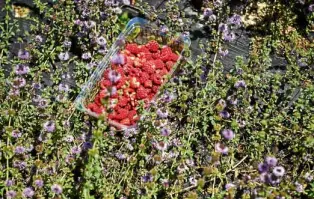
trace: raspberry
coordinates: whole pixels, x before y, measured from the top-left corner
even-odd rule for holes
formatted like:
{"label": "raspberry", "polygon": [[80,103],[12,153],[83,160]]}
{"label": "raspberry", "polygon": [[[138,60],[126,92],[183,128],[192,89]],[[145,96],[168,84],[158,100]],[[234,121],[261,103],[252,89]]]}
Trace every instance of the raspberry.
{"label": "raspberry", "polygon": [[108,69],[104,71],[103,76],[106,80],[107,79],[109,78],[108,75],[110,71],[110,69]]}
{"label": "raspberry", "polygon": [[140,83],[142,83],[142,84],[146,82],[146,81],[150,79],[150,78],[149,74],[145,72],[141,72],[139,78]]}
{"label": "raspberry", "polygon": [[124,107],[128,104],[129,100],[127,97],[121,97],[118,101],[117,105],[121,107]]}
{"label": "raspberry", "polygon": [[101,99],[99,95],[96,95],[94,101],[96,105],[101,106],[102,104]]}
{"label": "raspberry", "polygon": [[128,97],[133,93],[135,93],[135,90],[131,88],[127,88],[123,90],[123,92],[124,96],[128,96]]}
{"label": "raspberry", "polygon": [[175,54],[177,53],[172,53],[170,57],[171,57],[171,60],[175,62],[179,59],[179,55]]}
{"label": "raspberry", "polygon": [[89,109],[93,112],[95,112],[97,114],[101,114],[104,110],[102,107],[94,103],[90,103],[89,105],[88,103],[88,107],[87,105],[88,109]]}
{"label": "raspberry", "polygon": [[155,68],[158,69],[163,69],[165,66],[164,62],[160,59],[156,59],[158,60],[154,60]]}
{"label": "raspberry", "polygon": [[156,53],[152,53],[152,58],[155,59],[160,59],[160,56],[161,54],[159,49]]}
{"label": "raspberry", "polygon": [[155,67],[156,67],[154,62],[152,59],[151,61],[145,62],[142,68],[144,71],[150,74],[153,74],[155,71]]}
{"label": "raspberry", "polygon": [[161,54],[160,59],[165,62],[171,60],[172,58],[172,51],[170,47],[165,47],[161,50]]}
{"label": "raspberry", "polygon": [[135,89],[139,87],[140,86],[140,82],[138,81],[136,77],[131,77],[130,82],[130,87]]}
{"label": "raspberry", "polygon": [[110,94],[107,89],[104,89],[100,91],[99,94],[98,94],[101,99],[106,98],[104,97],[109,97],[110,95]]}
{"label": "raspberry", "polygon": [[139,58],[135,58],[134,62],[134,66],[137,67],[141,67],[143,65],[141,59]]}
{"label": "raspberry", "polygon": [[108,118],[111,120],[112,120],[116,119],[117,113],[115,112],[111,112],[113,113],[108,114]]}
{"label": "raspberry", "polygon": [[156,94],[158,91],[159,87],[155,85],[152,87],[152,92]]}
{"label": "raspberry", "polygon": [[168,74],[168,73],[167,69],[163,68],[165,69],[159,70],[157,71],[157,75],[158,74],[163,77]]}
{"label": "raspberry", "polygon": [[110,80],[107,80],[103,79],[100,83],[100,87],[103,89],[105,89],[111,86],[112,86],[112,84]]}
{"label": "raspberry", "polygon": [[131,123],[129,118],[124,118],[126,119],[122,119],[119,123],[126,126],[129,126]]}
{"label": "raspberry", "polygon": [[141,45],[141,46],[138,47],[139,53],[150,53],[149,49],[146,47]]}
{"label": "raspberry", "polygon": [[130,112],[129,110],[128,118],[131,120],[135,119],[134,118],[135,115],[136,117],[137,111],[135,110],[131,110]]}
{"label": "raspberry", "polygon": [[127,50],[131,53],[136,54],[137,54],[141,51],[140,50],[137,44],[133,43],[129,43],[131,44],[127,44],[125,48]]}
{"label": "raspberry", "polygon": [[144,87],[146,88],[150,88],[154,85],[153,84],[152,80],[148,80],[144,82]]}
{"label": "raspberry", "polygon": [[153,92],[148,95],[148,99],[151,100],[155,97],[156,93]]}
{"label": "raspberry", "polygon": [[167,47],[163,47],[161,50],[161,54],[172,54],[172,49],[170,47],[166,46]]}
{"label": "raspberry", "polygon": [[117,109],[118,114],[117,115],[115,118],[119,120],[121,120],[127,118],[127,117],[129,113],[130,112],[126,109],[121,108]]}
{"label": "raspberry", "polygon": [[138,76],[140,75],[141,71],[139,68],[131,68],[128,70],[129,76],[139,77]]}
{"label": "raspberry", "polygon": [[126,55],[127,56],[133,55],[131,53],[131,52],[125,49],[126,50],[122,50],[121,53],[122,54]]}
{"label": "raspberry", "polygon": [[136,95],[137,99],[143,99],[147,97],[147,92],[145,88],[141,86],[137,89]]}
{"label": "raspberry", "polygon": [[123,85],[124,86],[126,82],[126,78],[125,77],[121,77],[118,82],[116,86],[118,88],[116,89],[120,89]]}
{"label": "raspberry", "polygon": [[143,60],[152,60],[153,58],[151,53],[149,52],[147,53],[143,52],[138,54],[138,58],[142,59]]}
{"label": "raspberry", "polygon": [[163,80],[162,81],[162,77],[158,74],[154,74],[150,76],[152,77],[151,78],[154,84],[161,85]]}
{"label": "raspberry", "polygon": [[171,70],[175,63],[171,61],[167,61],[166,64],[167,69],[170,70]]}
{"label": "raspberry", "polygon": [[146,46],[151,52],[157,52],[159,49],[159,44],[154,40],[150,41],[146,44]]}

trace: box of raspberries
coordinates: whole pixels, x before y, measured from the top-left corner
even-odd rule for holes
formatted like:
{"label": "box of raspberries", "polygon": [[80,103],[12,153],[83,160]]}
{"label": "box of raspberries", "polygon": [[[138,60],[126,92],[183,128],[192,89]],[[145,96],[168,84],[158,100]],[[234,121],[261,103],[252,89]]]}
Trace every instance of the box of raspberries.
{"label": "box of raspberries", "polygon": [[92,75],[78,96],[75,102],[77,108],[92,116],[99,118],[100,117],[108,119],[109,124],[119,130],[131,128],[135,128],[140,116],[138,112],[141,102],[144,104],[144,108],[149,108],[149,105],[157,95],[160,88],[172,75],[180,60],[184,51],[190,46],[190,40],[187,35],[181,34],[176,34],[172,35],[163,27],[158,27],[155,23],[150,23],[146,20],[138,17],[130,20],[125,29],[119,36],[107,54]]}

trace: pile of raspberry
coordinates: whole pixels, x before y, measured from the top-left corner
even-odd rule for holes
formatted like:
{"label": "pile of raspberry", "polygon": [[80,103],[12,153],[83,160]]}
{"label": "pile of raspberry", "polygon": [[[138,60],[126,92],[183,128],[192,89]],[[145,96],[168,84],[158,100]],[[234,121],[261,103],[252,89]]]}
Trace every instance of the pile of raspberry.
{"label": "pile of raspberry", "polygon": [[162,47],[155,41],[153,40],[144,45],[139,45],[135,43],[127,43],[125,49],[120,52],[119,57],[119,61],[112,61],[111,65],[111,69],[108,69],[104,72],[102,80],[100,82],[100,90],[92,103],[88,104],[89,109],[97,114],[101,114],[108,111],[108,118],[123,125],[128,126],[134,125],[139,118],[137,111],[139,100],[144,100],[145,106],[148,107],[149,103],[155,96],[159,88],[165,80],[165,77],[179,58],[177,54],[173,52],[171,48],[166,46]]}

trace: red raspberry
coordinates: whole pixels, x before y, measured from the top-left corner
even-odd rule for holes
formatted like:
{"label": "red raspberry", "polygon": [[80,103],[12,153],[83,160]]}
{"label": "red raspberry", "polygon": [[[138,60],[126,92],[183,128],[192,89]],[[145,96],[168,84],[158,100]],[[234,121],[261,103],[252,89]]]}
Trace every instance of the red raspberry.
{"label": "red raspberry", "polygon": [[128,56],[132,55],[131,52],[125,49],[121,51],[121,54],[125,54],[124,55]]}
{"label": "red raspberry", "polygon": [[160,59],[156,59],[158,60],[154,60],[155,68],[158,69],[163,69],[165,66],[164,62]]}
{"label": "red raspberry", "polygon": [[142,83],[142,84],[146,82],[146,81],[150,79],[150,78],[149,74],[145,72],[141,72],[139,78],[140,83]]}
{"label": "red raspberry", "polygon": [[155,97],[156,93],[153,92],[148,95],[148,99],[151,100]]}
{"label": "red raspberry", "polygon": [[95,103],[91,103],[89,104],[88,104],[87,108],[91,110],[91,111],[96,113],[97,114],[101,114],[104,110],[104,108],[103,107],[98,105]]}
{"label": "red raspberry", "polygon": [[175,63],[171,61],[167,61],[166,64],[167,69],[170,71],[175,64]]}
{"label": "red raspberry", "polygon": [[152,58],[155,59],[160,59],[160,58],[161,53],[159,49],[156,53],[152,53]]}
{"label": "red raspberry", "polygon": [[99,95],[99,94],[95,96],[94,103],[99,106],[103,105],[102,104],[101,99]]}
{"label": "red raspberry", "polygon": [[134,54],[138,54],[140,51],[138,45],[134,43],[129,43],[131,44],[127,44],[125,48],[125,49]]}
{"label": "red raspberry", "polygon": [[128,104],[129,100],[127,97],[121,97],[118,101],[117,105],[121,107],[124,107]]}
{"label": "red raspberry", "polygon": [[159,86],[154,85],[152,88],[152,93],[156,93],[155,94],[158,92]]}
{"label": "red raspberry", "polygon": [[146,53],[143,52],[138,54],[138,58],[142,59],[143,60],[152,60],[153,58],[151,53],[150,52]]}
{"label": "red raspberry", "polygon": [[137,99],[143,99],[147,97],[147,93],[146,89],[142,86],[140,86],[137,90],[136,95]]}
{"label": "red raspberry", "polygon": [[146,88],[150,88],[154,85],[153,84],[152,80],[148,80],[144,82],[144,87]]}
{"label": "red raspberry", "polygon": [[125,88],[123,91],[124,96],[130,97],[129,96],[133,93],[135,93],[135,90],[131,88]]}
{"label": "red raspberry", "polygon": [[143,45],[139,46],[138,47],[139,53],[150,53],[149,49],[145,46],[141,46]]}
{"label": "red raspberry", "polygon": [[156,68],[154,61],[153,60],[145,62],[142,68],[144,71],[150,74],[156,73],[155,72],[155,66]]}
{"label": "red raspberry", "polygon": [[110,69],[106,69],[103,74],[103,77],[106,79],[108,79],[108,75],[110,71]]}
{"label": "red raspberry", "polygon": [[136,115],[137,115],[137,111],[135,110],[131,110],[130,112],[129,110],[128,118],[131,120],[133,120]]}
{"label": "red raspberry", "polygon": [[134,62],[134,66],[137,67],[142,67],[143,64],[140,58],[135,58]]}
{"label": "red raspberry", "polygon": [[171,54],[172,53],[172,49],[170,47],[166,46],[161,49],[161,54]]}
{"label": "red raspberry", "polygon": [[163,49],[162,47],[160,59],[165,62],[171,60],[172,58],[172,51],[170,47],[164,47]]}
{"label": "red raspberry", "polygon": [[130,82],[130,87],[135,89],[139,87],[140,86],[140,82],[138,81],[136,77],[131,77]]}
{"label": "red raspberry", "polygon": [[126,119],[122,119],[119,123],[123,125],[127,126],[131,125],[130,119],[128,118],[124,118]]}
{"label": "red raspberry", "polygon": [[117,83],[116,88],[117,86],[117,89],[123,88],[121,87],[124,86],[126,82],[126,78],[125,77],[121,77]]}
{"label": "red raspberry", "polygon": [[108,114],[108,118],[111,120],[115,120],[117,115],[117,112],[114,111]]}
{"label": "red raspberry", "polygon": [[163,77],[168,74],[168,70],[164,68],[164,69],[157,71],[157,75],[158,74]]}
{"label": "red raspberry", "polygon": [[155,74],[151,75],[151,78],[154,84],[161,85],[163,81],[162,77],[158,74]]}
{"label": "red raspberry", "polygon": [[100,85],[101,89],[105,89],[111,86],[112,86],[112,82],[109,80],[107,80],[103,79],[100,83]]}
{"label": "red raspberry", "polygon": [[141,71],[139,68],[131,68],[128,70],[129,76],[139,77],[138,76],[140,75]]}
{"label": "red raspberry", "polygon": [[110,94],[107,89],[104,89],[100,91],[99,94],[98,94],[101,99],[106,98],[104,97],[109,97],[110,95]]}
{"label": "red raspberry", "polygon": [[115,118],[119,120],[121,120],[127,118],[127,117],[129,113],[130,112],[126,109],[121,108],[117,109],[118,114],[117,115]]}
{"label": "red raspberry", "polygon": [[147,48],[152,52],[157,52],[159,49],[159,45],[157,41],[153,40],[151,41],[149,41],[146,45]]}
{"label": "red raspberry", "polygon": [[179,55],[175,54],[177,53],[172,53],[170,57],[171,57],[171,60],[175,62],[179,59]]}

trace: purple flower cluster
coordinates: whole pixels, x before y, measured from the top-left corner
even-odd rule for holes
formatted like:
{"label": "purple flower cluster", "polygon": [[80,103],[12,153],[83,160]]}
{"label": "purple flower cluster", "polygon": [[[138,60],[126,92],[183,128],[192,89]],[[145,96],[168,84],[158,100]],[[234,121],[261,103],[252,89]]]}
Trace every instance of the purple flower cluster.
{"label": "purple flower cluster", "polygon": [[284,175],[285,174],[285,170],[284,167],[280,166],[277,166],[278,160],[274,157],[266,157],[264,161],[258,165],[258,170],[260,173],[261,174],[259,180],[264,183],[274,185],[276,185],[280,183],[281,179]]}

